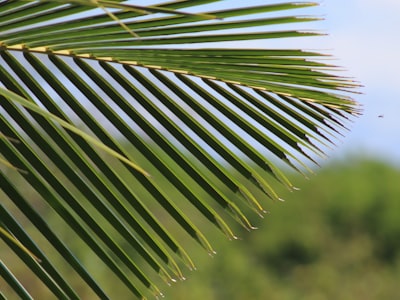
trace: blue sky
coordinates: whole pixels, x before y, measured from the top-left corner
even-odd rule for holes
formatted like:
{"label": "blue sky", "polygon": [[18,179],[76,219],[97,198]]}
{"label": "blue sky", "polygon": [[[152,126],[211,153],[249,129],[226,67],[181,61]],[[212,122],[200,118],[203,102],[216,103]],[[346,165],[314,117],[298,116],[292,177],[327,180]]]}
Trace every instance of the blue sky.
{"label": "blue sky", "polygon": [[316,10],[321,12],[326,20],[319,22],[318,27],[330,34],[325,38],[329,52],[338,58],[337,63],[346,68],[347,74],[356,78],[364,87],[360,89],[363,94],[354,96],[363,105],[364,111],[363,115],[352,125],[351,132],[343,139],[343,143],[334,152],[333,156],[341,156],[346,154],[357,155],[362,154],[381,158],[394,164],[400,166],[400,63],[399,59],[400,47],[400,36],[398,31],[400,27],[399,13],[400,9],[400,0],[325,0]]}
{"label": "blue sky", "polygon": [[346,138],[343,146],[336,150],[341,152],[345,151],[355,154],[359,153],[378,156],[396,164],[400,166],[400,64],[399,60],[400,46],[400,36],[398,31],[400,27],[399,13],[400,9],[400,0],[352,0],[348,1],[342,0],[328,0],[319,8],[326,11],[326,20],[324,24],[329,32],[334,54],[340,59],[340,63],[348,69],[350,74],[359,80],[364,86],[361,90],[363,94],[355,98],[364,105],[364,115],[355,122],[351,132]]}

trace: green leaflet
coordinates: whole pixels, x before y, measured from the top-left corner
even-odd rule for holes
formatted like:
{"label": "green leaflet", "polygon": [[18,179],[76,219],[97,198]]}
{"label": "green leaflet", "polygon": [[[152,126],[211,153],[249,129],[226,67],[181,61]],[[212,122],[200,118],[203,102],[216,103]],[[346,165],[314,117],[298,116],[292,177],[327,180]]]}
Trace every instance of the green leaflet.
{"label": "green leaflet", "polygon": [[[115,275],[124,288],[137,298],[144,298],[149,293],[160,297],[159,279],[168,284],[185,277],[181,265],[194,269],[195,265],[187,244],[194,241],[211,254],[215,253],[206,233],[209,227],[220,230],[230,239],[237,238],[231,221],[236,221],[248,230],[253,229],[252,216],[265,214],[266,199],[281,200],[271,181],[278,181],[290,189],[295,189],[280,166],[281,162],[306,175],[334,142],[352,116],[359,114],[357,104],[347,95],[359,84],[334,73],[337,69],[324,54],[296,49],[277,49],[272,46],[275,39],[311,37],[320,33],[301,29],[319,18],[291,13],[299,8],[306,9],[316,5],[312,2],[269,3],[256,6],[242,1],[226,0],[170,1],[143,7],[138,1],[88,0],[36,0],[0,1],[0,186],[6,201],[18,208],[32,224],[34,228],[71,267],[87,289],[100,298],[107,299],[109,295],[82,259],[30,202],[30,197],[23,190],[28,185],[85,247]],[[76,289],[53,261],[19,223],[17,215],[1,206],[1,233],[7,245],[56,297],[63,299],[79,299]],[[2,262],[0,272],[14,291],[23,298],[30,299],[30,294]],[[271,49],[248,47],[245,41],[257,46],[257,40],[270,40]],[[14,174],[24,184],[14,183]],[[21,248],[12,235],[27,248]],[[39,257],[41,263],[31,257]]]}
{"label": "green leaflet", "polygon": [[95,145],[106,152],[122,161],[139,172],[147,176],[151,176],[147,172],[137,165],[125,157],[113,150],[106,146],[102,143],[97,140],[69,123],[68,123],[54,115],[42,109],[33,103],[6,89],[0,87],[0,94],[11,101],[17,102],[26,108],[34,112],[58,123],[65,128],[71,131],[80,136],[89,142]]}

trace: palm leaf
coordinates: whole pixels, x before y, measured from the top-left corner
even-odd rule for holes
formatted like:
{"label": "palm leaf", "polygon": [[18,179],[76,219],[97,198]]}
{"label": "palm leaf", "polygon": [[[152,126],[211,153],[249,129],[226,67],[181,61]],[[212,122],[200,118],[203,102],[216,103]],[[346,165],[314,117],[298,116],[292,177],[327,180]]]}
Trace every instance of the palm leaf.
{"label": "palm leaf", "polygon": [[[315,164],[345,127],[350,116],[358,114],[357,105],[347,94],[358,84],[334,74],[335,66],[324,63],[325,55],[296,49],[227,48],[224,42],[314,36],[316,32],[294,30],[276,31],[275,26],[318,20],[312,17],[287,15],[279,16],[274,13],[315,6],[309,2],[293,2],[255,6],[230,1],[229,5],[212,0],[176,1],[143,7],[129,1],[13,1],[1,0],[0,5],[0,127],[0,165],[0,187],[7,202],[0,207],[2,238],[16,256],[60,299],[79,298],[79,293],[54,258],[57,252],[77,275],[99,298],[109,298],[107,293],[76,252],[35,208],[31,193],[60,217],[63,223],[120,281],[135,296],[142,298],[149,292],[160,296],[158,273],[167,284],[183,277],[182,265],[193,269],[194,265],[187,252],[187,235],[211,254],[215,253],[204,232],[204,219],[231,238],[235,239],[233,219],[249,230],[254,228],[250,220],[253,214],[264,214],[264,198],[281,199],[271,184],[275,179],[292,189],[292,185],[283,173],[280,162],[304,173],[311,171],[309,164]],[[9,266],[1,263],[1,275],[20,297],[29,299],[29,293]],[[36,229],[36,234],[49,245],[46,249],[20,223],[20,212]]]}

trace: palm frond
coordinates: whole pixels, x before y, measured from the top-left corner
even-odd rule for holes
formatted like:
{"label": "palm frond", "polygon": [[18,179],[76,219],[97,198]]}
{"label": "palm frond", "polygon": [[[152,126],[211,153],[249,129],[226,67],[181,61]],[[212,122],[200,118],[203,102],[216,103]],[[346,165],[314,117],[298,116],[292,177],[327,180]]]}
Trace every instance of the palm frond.
{"label": "palm frond", "polygon": [[[293,189],[279,162],[303,173],[311,171],[309,164],[315,164],[345,127],[350,117],[359,113],[357,104],[347,95],[358,84],[335,73],[336,67],[324,62],[325,55],[296,49],[266,49],[227,47],[225,42],[315,36],[317,32],[289,29],[276,31],[276,27],[319,20],[310,16],[277,15],[278,11],[308,8],[317,4],[308,2],[293,2],[253,6],[235,1],[218,1],[212,0],[176,1],[143,7],[129,1],[78,0],[72,1],[15,1],[1,0],[0,5],[0,154],[0,183],[7,205],[1,207],[1,236],[14,254],[60,299],[75,299],[81,297],[54,260],[55,252],[64,259],[76,275],[101,299],[109,296],[80,256],[33,206],[38,201],[56,213],[64,226],[108,268],[132,294],[142,299],[149,291],[160,296],[158,273],[167,284],[184,277],[181,267],[195,268],[186,248],[187,235],[213,255],[214,251],[206,236],[203,219],[232,239],[236,238],[232,225],[233,219],[249,230],[253,229],[251,212],[263,216],[265,202],[261,195],[274,200],[280,200],[270,181],[276,180]],[[19,296],[29,299],[31,291],[25,289],[11,267],[1,263],[2,276]],[[50,247],[43,249],[18,221],[21,212]]]}

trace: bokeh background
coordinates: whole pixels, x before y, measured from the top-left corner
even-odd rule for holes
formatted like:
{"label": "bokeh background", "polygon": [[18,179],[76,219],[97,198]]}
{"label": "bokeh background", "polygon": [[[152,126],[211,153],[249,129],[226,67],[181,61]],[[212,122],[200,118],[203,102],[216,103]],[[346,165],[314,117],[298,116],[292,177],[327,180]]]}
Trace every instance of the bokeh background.
{"label": "bokeh background", "polygon": [[236,241],[228,241],[216,238],[218,254],[212,259],[206,257],[199,264],[199,271],[192,273],[187,281],[167,290],[168,299],[219,299],[323,300],[338,299],[345,300],[400,299],[399,279],[400,275],[400,189],[399,184],[400,170],[379,162],[346,158],[324,167],[318,175],[309,182],[299,177],[293,178],[302,188],[300,192],[284,194],[285,202],[270,205],[270,214],[258,223],[259,229],[250,233],[244,232],[240,235],[243,239]]}

